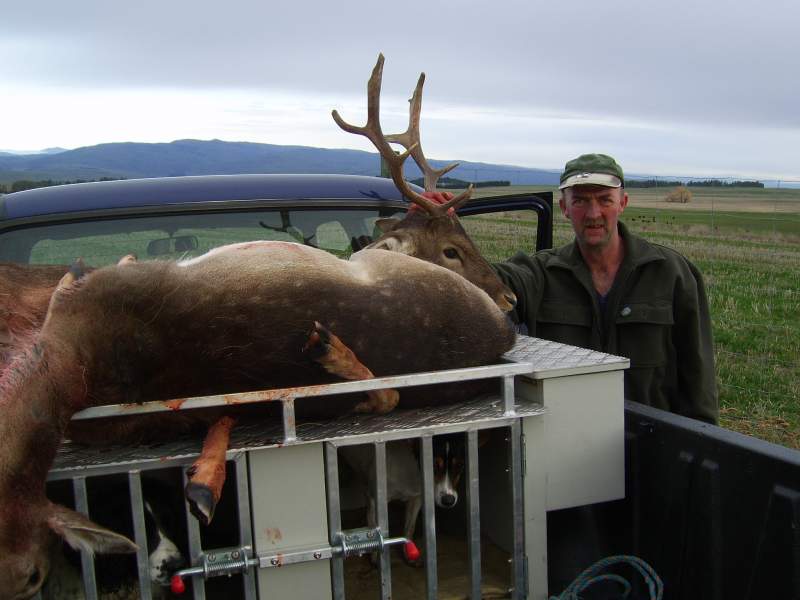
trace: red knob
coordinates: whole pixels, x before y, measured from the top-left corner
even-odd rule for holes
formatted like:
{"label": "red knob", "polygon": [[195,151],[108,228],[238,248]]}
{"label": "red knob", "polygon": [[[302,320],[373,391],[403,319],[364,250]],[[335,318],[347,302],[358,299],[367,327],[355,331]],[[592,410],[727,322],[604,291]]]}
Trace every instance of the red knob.
{"label": "red knob", "polygon": [[420,552],[419,550],[413,541],[407,541],[404,546],[404,553],[407,560],[413,562],[417,561],[420,557]]}
{"label": "red knob", "polygon": [[179,595],[184,594],[186,587],[184,582],[180,576],[176,574],[171,579],[171,583],[170,585],[172,593]]}

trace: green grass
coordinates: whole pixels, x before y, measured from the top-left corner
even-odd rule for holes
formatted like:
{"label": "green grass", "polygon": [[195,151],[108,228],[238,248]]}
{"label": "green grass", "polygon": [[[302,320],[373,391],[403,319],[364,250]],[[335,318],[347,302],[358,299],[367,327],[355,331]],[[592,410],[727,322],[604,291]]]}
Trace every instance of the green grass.
{"label": "green grass", "polygon": [[[629,228],[651,241],[674,248],[692,260],[704,274],[710,303],[716,352],[716,367],[720,390],[721,422],[723,426],[791,447],[800,448],[800,285],[800,190],[693,189],[693,201],[687,205],[665,204],[666,189],[631,189],[629,206],[622,218]],[[486,253],[494,260],[505,258],[521,247],[531,248],[525,241],[535,229],[535,222],[506,215],[483,218],[483,225],[470,224],[470,231]],[[555,245],[572,240],[571,225],[558,213],[555,218],[554,235]],[[516,224],[516,234],[509,229]]]}

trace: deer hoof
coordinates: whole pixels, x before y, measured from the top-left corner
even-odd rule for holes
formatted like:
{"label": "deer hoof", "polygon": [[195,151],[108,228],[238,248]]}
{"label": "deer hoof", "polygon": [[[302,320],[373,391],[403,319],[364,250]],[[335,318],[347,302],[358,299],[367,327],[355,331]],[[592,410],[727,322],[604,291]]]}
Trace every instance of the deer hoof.
{"label": "deer hoof", "polygon": [[375,407],[371,401],[367,400],[356,404],[353,410],[357,413],[371,413],[375,412]]}
{"label": "deer hoof", "polygon": [[359,403],[354,407],[354,411],[358,413],[365,413],[386,414],[390,412],[396,407],[399,402],[399,391],[392,389],[378,390],[369,393],[369,398],[365,401]]}
{"label": "deer hoof", "polygon": [[319,322],[315,321],[313,326],[307,335],[307,340],[302,350],[306,354],[312,359],[316,360],[327,355],[330,351],[331,334],[329,330],[322,326]]}
{"label": "deer hoof", "polygon": [[214,514],[216,504],[213,493],[209,487],[205,485],[193,482],[189,482],[186,486],[185,491],[185,496],[189,506],[190,511],[202,525],[207,526],[211,521]]}

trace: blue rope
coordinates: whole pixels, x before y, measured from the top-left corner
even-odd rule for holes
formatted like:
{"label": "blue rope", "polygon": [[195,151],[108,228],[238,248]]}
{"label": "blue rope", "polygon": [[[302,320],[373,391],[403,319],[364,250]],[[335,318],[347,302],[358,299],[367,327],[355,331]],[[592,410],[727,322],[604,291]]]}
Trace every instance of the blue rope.
{"label": "blue rope", "polygon": [[650,600],[661,600],[663,595],[663,583],[653,569],[646,562],[635,556],[622,555],[608,557],[597,562],[585,570],[558,596],[551,596],[549,600],[579,600],[580,594],[596,583],[603,581],[612,581],[618,583],[622,588],[622,598],[627,599],[632,589],[631,584],[622,576],[615,574],[601,572],[612,566],[618,564],[628,565],[632,567],[640,574],[647,584],[650,595]]}

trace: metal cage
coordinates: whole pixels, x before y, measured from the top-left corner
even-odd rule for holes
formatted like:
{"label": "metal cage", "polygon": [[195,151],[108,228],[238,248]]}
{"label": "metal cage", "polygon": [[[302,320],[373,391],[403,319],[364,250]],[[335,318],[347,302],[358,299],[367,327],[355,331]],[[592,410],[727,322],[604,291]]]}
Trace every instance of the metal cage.
{"label": "metal cage", "polygon": [[[219,597],[270,598],[346,598],[338,451],[345,446],[366,444],[374,448],[378,537],[388,538],[389,514],[386,499],[386,443],[409,438],[419,444],[423,503],[422,510],[425,592],[428,599],[439,598],[436,513],[433,498],[433,437],[444,434],[463,434],[466,448],[464,487],[469,597],[480,598],[482,577],[481,531],[508,552],[510,564],[507,591],[511,598],[543,598],[547,595],[545,511],[623,496],[622,377],[626,359],[522,336],[498,365],[235,395],[242,402],[277,401],[283,403],[283,421],[247,425],[235,428],[227,456],[229,477],[223,493],[233,514],[228,517],[231,539],[225,547],[206,547],[197,521],[184,509],[186,539],[181,541],[191,560],[189,593],[196,599]],[[75,510],[91,515],[87,482],[113,473],[127,477],[134,538],[139,548],[135,561],[140,599],[155,598],[149,579],[142,476],[178,469],[183,473],[199,453],[202,440],[187,438],[162,445],[100,449],[63,444],[49,477],[49,483],[71,480]],[[464,382],[477,379],[495,379],[498,392],[460,404],[399,411],[386,415],[350,415],[325,423],[295,422],[294,401],[305,397],[356,392],[370,389]],[[156,402],[133,406],[95,407],[75,416],[81,418],[173,410],[174,404]],[[482,431],[502,431],[504,441],[488,460],[482,477],[477,435]],[[80,559],[86,599],[99,598],[94,558],[85,554]],[[379,552],[379,597],[393,598],[390,553]],[[187,399],[180,410],[231,402],[231,396]],[[582,437],[589,451],[575,452],[566,430]],[[577,488],[563,469],[576,469],[588,486]],[[226,588],[214,587],[215,575],[228,575]],[[577,383],[588,391],[583,395],[572,389]]]}

